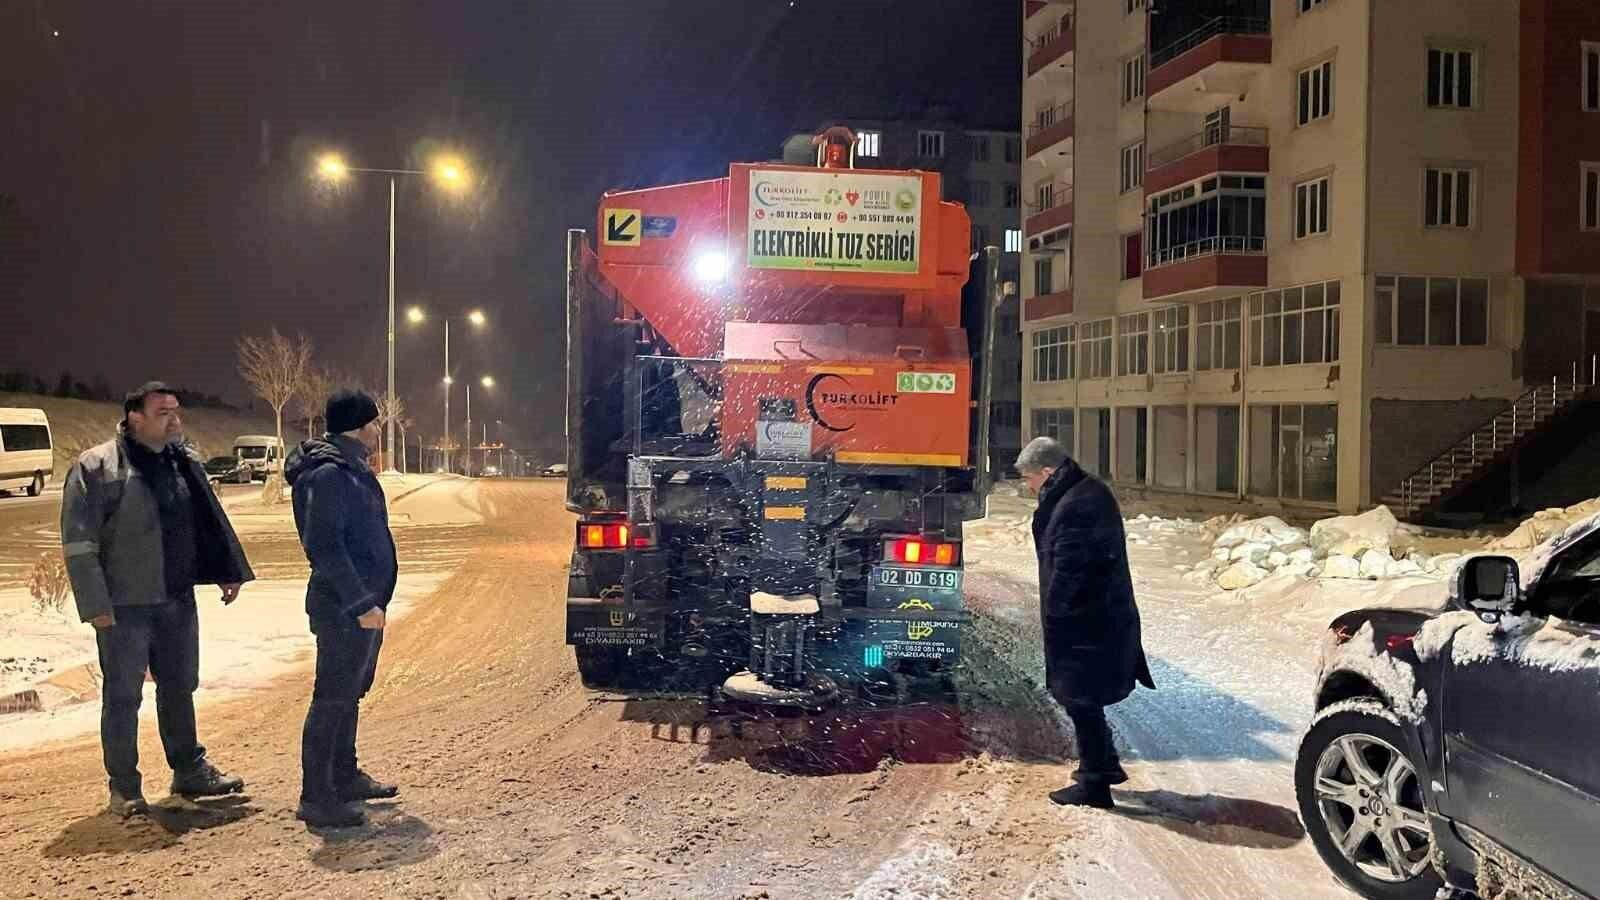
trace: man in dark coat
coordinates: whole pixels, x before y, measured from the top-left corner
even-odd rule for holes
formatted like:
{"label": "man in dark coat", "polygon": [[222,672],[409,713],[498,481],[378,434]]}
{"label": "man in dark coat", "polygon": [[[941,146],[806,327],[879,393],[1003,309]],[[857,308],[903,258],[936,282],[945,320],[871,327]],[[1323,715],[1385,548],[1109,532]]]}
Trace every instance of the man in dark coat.
{"label": "man in dark coat", "polygon": [[1047,688],[1073,721],[1079,747],[1079,765],[1073,785],[1050,794],[1058,804],[1113,808],[1110,786],[1126,781],[1103,709],[1130,696],[1136,682],[1154,689],[1141,643],[1139,615],[1135,604],[1120,508],[1108,487],[1082,470],[1053,438],[1039,437],[1026,445],[1014,466],[1040,499],[1032,527],[1039,563],[1042,626]]}
{"label": "man in dark coat", "polygon": [[378,410],[372,397],[356,391],[339,391],[328,399],[325,411],[328,433],[323,439],[304,442],[287,458],[285,472],[292,489],[295,523],[312,570],[305,605],[317,646],[314,688],[304,728],[302,748],[303,786],[297,817],[315,827],[351,827],[366,821],[360,800],[396,797],[399,788],[377,782],[358,767],[355,745],[360,701],[373,684],[388,606],[397,583],[397,559],[382,488],[367,461],[379,440]]}
{"label": "man in dark coat", "polygon": [[81,620],[93,624],[103,676],[101,738],[110,791],[109,811],[124,818],[147,811],[138,764],[138,718],[147,668],[155,682],[158,729],[173,777],[171,793],[194,798],[243,791],[243,779],[218,771],[198,740],[193,696],[199,680],[199,638],[195,586],[218,585],[223,604],[231,604],[254,573],[196,455],[184,448],[180,400],[176,392],[160,382],[149,382],[127,395],[118,437],[85,451],[70,469],[64,488],[61,518],[62,549]]}

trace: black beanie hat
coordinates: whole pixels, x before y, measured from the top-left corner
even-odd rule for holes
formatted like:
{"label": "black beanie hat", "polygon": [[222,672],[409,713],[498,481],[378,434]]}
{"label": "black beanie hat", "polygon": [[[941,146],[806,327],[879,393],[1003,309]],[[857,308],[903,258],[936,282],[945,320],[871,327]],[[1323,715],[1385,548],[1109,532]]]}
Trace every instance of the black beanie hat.
{"label": "black beanie hat", "polygon": [[334,392],[327,400],[325,411],[326,426],[329,433],[338,434],[358,430],[379,417],[378,407],[373,398],[364,392],[357,390],[345,389]]}

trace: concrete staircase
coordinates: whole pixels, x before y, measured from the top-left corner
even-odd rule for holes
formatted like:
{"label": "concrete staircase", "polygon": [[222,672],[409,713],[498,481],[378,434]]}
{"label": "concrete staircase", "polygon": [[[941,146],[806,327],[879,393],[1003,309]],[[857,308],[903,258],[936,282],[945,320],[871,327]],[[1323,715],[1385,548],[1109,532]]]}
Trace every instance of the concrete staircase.
{"label": "concrete staircase", "polygon": [[1399,519],[1418,520],[1436,510],[1442,503],[1469,487],[1559,418],[1569,413],[1595,392],[1595,385],[1583,383],[1576,378],[1569,382],[1555,380],[1528,390],[1507,407],[1401,481],[1397,487],[1381,499]]}

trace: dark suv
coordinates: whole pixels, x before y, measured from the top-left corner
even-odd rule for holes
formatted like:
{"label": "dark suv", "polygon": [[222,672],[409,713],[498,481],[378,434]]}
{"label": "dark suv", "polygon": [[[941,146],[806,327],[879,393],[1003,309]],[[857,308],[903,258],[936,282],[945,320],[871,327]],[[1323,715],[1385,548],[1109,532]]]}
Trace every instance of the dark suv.
{"label": "dark suv", "polygon": [[1468,559],[1426,609],[1362,609],[1334,620],[1323,648],[1315,718],[1299,749],[1294,777],[1301,816],[1322,858],[1345,884],[1367,898],[1425,898],[1451,896],[1593,897],[1600,889],[1600,516],[1574,526],[1539,550],[1525,577],[1509,557],[1481,556]]}

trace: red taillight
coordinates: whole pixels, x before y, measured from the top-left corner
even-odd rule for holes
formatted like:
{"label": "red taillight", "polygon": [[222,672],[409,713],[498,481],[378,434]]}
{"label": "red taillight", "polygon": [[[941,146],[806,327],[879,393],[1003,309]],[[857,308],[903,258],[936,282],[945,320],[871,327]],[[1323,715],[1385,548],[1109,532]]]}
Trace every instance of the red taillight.
{"label": "red taillight", "polygon": [[1385,640],[1385,647],[1391,653],[1412,645],[1414,641],[1414,635],[1406,635],[1396,634],[1388,636]]}
{"label": "red taillight", "polygon": [[581,522],[578,526],[578,545],[583,549],[600,550],[623,549],[629,545],[629,527],[626,523],[608,522]]}
{"label": "red taillight", "polygon": [[954,566],[960,561],[959,543],[934,541],[917,538],[893,538],[886,541],[884,556],[887,561],[910,565],[925,565]]}

